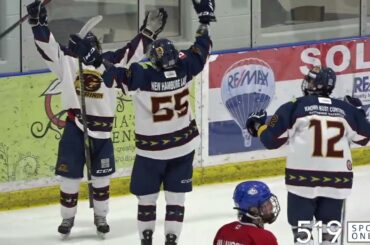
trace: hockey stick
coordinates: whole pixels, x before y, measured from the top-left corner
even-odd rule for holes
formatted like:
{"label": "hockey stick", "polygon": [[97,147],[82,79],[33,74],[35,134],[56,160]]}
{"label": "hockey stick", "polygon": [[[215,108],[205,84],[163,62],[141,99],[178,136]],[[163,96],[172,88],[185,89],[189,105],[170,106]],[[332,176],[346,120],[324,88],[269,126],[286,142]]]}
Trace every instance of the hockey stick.
{"label": "hockey stick", "polygon": [[[81,110],[82,121],[83,125],[84,147],[86,163],[87,170],[88,186],[89,198],[89,202],[90,208],[94,208],[93,199],[93,189],[91,179],[91,146],[88,134],[88,130],[86,117],[86,113],[85,90],[85,84],[84,80],[82,62],[79,57],[79,72],[80,88]],[[79,38],[84,38],[89,31],[101,21],[103,17],[99,15],[88,20],[86,24],[82,28],[78,34]]]}
{"label": "hockey stick", "polygon": [[[8,28],[2,33],[0,35],[0,40],[5,36],[12,31],[26,20],[28,19],[29,15],[30,14],[28,14],[24,16],[19,20]],[[44,0],[42,4],[45,6],[53,0]]]}
{"label": "hockey stick", "polygon": [[346,213],[346,200],[344,200],[343,203],[342,211],[341,215],[342,231],[340,243],[340,245],[344,245],[345,233],[345,227],[346,227],[345,223]]}

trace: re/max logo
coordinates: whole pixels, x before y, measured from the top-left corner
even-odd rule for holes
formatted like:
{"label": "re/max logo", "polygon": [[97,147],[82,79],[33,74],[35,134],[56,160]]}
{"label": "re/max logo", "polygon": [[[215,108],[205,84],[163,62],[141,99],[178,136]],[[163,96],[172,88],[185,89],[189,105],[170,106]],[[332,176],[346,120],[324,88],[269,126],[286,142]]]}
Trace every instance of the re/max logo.
{"label": "re/max logo", "polygon": [[261,70],[257,70],[252,72],[249,70],[243,70],[242,73],[238,72],[236,72],[228,76],[228,84],[230,88],[236,88],[242,86],[246,81],[248,85],[249,84],[252,83],[261,85],[266,86],[268,86],[268,77],[269,73],[268,72],[264,72]]}
{"label": "re/max logo", "polygon": [[355,77],[354,80],[353,89],[354,93],[359,92],[366,92],[370,91],[370,87],[369,76],[366,76],[362,77]]}

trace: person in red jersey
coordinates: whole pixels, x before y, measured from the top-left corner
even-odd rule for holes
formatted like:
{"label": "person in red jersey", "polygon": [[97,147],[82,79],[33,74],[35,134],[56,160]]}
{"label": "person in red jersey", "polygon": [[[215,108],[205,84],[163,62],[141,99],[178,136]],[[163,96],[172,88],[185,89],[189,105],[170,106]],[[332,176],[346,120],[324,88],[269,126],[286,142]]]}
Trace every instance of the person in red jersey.
{"label": "person in red jersey", "polygon": [[280,211],[280,206],[277,197],[273,194],[271,192],[269,188],[265,183],[258,181],[246,181],[237,185],[234,192],[233,198],[235,205],[234,209],[238,210],[238,221],[227,224],[221,227],[214,238],[213,245],[277,245],[277,238],[269,231],[264,229],[264,224],[268,223],[270,224],[275,221]]}

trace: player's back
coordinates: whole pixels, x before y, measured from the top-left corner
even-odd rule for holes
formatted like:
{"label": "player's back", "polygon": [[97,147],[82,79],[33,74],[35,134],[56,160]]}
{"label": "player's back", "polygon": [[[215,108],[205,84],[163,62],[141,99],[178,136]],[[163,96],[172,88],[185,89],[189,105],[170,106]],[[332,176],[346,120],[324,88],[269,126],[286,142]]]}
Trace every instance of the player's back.
{"label": "player's back", "polygon": [[133,64],[131,68],[133,79],[131,90],[138,91],[134,94],[133,99],[135,110],[136,123],[135,127],[137,152],[140,155],[158,159],[169,159],[178,157],[191,152],[194,148],[195,140],[199,134],[197,129],[195,120],[193,118],[190,106],[189,95],[190,84],[192,77],[188,72],[185,65],[180,64],[173,69],[167,70],[158,69],[152,63],[148,62],[147,63]]}
{"label": "player's back", "polygon": [[357,125],[355,120],[354,107],[343,101],[326,97],[312,96],[305,96],[299,98],[291,105],[290,126],[288,130],[289,143],[286,170],[286,183],[290,192],[303,194],[309,198],[322,195],[337,198],[345,198],[349,193],[352,183],[352,160],[349,142],[355,141],[357,137],[361,139],[356,131]]}
{"label": "player's back", "polygon": [[262,229],[264,228],[259,228],[252,224],[246,224],[236,221],[225,225],[219,229],[214,239],[213,245],[277,245],[277,241],[275,236],[269,231]]}

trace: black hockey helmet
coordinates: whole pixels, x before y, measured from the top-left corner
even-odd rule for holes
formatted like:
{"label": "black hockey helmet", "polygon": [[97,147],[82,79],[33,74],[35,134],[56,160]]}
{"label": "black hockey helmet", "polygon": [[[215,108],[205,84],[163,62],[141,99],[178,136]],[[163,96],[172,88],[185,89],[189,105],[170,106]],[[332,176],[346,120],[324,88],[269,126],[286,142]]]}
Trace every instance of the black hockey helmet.
{"label": "black hockey helmet", "polygon": [[336,75],[334,71],[330,68],[327,67],[315,66],[308,73],[303,79],[301,87],[304,94],[305,95],[311,95],[313,94],[325,96],[329,96],[334,88],[336,83]]}
{"label": "black hockey helmet", "polygon": [[149,50],[147,56],[151,62],[157,66],[157,67],[165,69],[169,69],[173,68],[176,64],[178,60],[178,57],[179,53],[172,42],[173,41],[171,41],[167,39],[159,39],[154,41],[153,41],[149,48]]}

